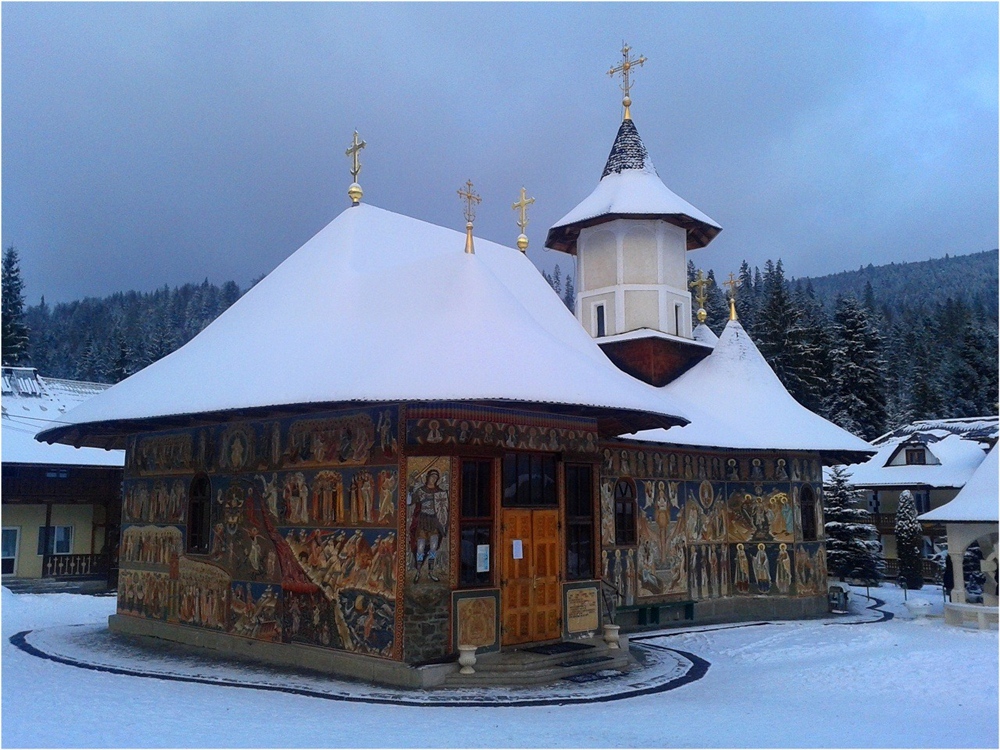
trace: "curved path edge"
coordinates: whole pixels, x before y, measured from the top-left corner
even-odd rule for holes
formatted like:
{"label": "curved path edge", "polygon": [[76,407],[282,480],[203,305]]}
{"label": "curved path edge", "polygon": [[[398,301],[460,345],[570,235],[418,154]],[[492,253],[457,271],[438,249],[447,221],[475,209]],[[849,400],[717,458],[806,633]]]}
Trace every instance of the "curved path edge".
{"label": "curved path edge", "polygon": [[[27,641],[33,630],[23,630],[8,638],[12,645],[29,655],[69,666],[117,675],[282,693],[343,702],[426,707],[530,707],[603,703],[629,699],[673,690],[703,678],[711,665],[708,661],[692,653],[673,648],[653,647],[661,651],[670,651],[688,661],[691,666],[678,676],[667,677],[659,684],[643,683],[641,687],[629,686],[611,693],[543,698],[532,697],[521,700],[497,700],[490,697],[439,699],[413,700],[402,695],[387,697],[330,693],[298,686],[243,682],[234,679],[202,677],[98,664],[46,652]],[[497,688],[496,693],[509,696],[509,689]],[[631,674],[641,679],[642,668]],[[640,649],[651,648],[644,644],[635,646]]]}

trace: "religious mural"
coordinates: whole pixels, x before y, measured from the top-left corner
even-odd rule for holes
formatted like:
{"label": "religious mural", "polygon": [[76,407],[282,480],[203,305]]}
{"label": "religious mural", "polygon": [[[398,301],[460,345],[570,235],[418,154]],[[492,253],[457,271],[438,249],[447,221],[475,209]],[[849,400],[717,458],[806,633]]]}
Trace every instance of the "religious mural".
{"label": "religious mural", "polygon": [[819,542],[795,544],[795,557],[793,565],[798,594],[825,594],[827,589],[827,568],[825,546]]}
{"label": "religious mural", "polygon": [[[397,513],[399,502],[397,408],[386,407],[305,419],[295,418],[172,432],[133,440],[124,500],[126,526],[123,533],[119,612],[224,631],[237,636],[276,642],[300,642],[391,658],[396,647]],[[207,472],[211,483],[211,536],[206,555],[185,552],[188,487],[196,472]]]}
{"label": "religious mural", "polygon": [[751,485],[735,485],[729,484],[729,526],[728,533],[730,541],[781,541],[790,542],[794,540],[795,518],[795,505],[788,493],[789,485],[785,484]]}
{"label": "religious mural", "polygon": [[150,481],[133,480],[125,484],[123,499],[123,522],[180,523],[183,519],[183,512],[186,505],[187,482],[182,479]]}
{"label": "religious mural", "polygon": [[[407,419],[406,444],[423,446],[466,445],[547,452],[596,453],[598,437],[591,423],[573,421],[569,419],[472,407],[460,409],[436,409],[432,410],[410,409],[414,418]],[[419,416],[423,414],[435,416]]]}
{"label": "religious mural", "polygon": [[[796,585],[804,579],[819,581],[821,542],[806,555],[799,553],[795,530],[801,528],[798,500],[801,483],[821,473],[819,460],[773,456],[730,457],[609,446],[602,449],[601,508],[601,570],[619,606],[665,597],[688,596],[696,601],[735,595],[797,595],[823,593],[818,584]],[[625,476],[636,486],[636,544],[621,546],[615,545],[615,488],[619,478]]]}
{"label": "religious mural", "polygon": [[452,574],[451,565],[449,524],[451,516],[451,459],[447,457],[411,457],[406,460],[406,510],[405,525],[407,537],[405,550],[404,629],[405,659],[410,662],[439,657],[449,652],[450,591]]}

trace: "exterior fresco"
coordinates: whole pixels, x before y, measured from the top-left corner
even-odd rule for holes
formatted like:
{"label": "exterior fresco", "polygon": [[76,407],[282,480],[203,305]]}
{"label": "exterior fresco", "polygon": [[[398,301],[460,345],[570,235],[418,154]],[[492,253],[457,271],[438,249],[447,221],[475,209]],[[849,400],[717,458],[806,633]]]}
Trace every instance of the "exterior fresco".
{"label": "exterior fresco", "polygon": [[451,492],[452,482],[451,457],[411,457],[406,460],[406,535],[404,603],[404,659],[409,662],[419,662],[449,654],[450,592],[453,586],[453,572],[451,568]]}
{"label": "exterior fresco", "polygon": [[[798,596],[824,594],[826,585],[825,553],[822,541],[802,543],[799,501],[801,487],[810,482],[818,503],[822,469],[818,459],[800,456],[703,454],[614,444],[601,448],[600,510],[601,572],[613,591],[618,607],[658,601],[685,600],[701,601],[730,596]],[[637,512],[635,544],[616,545],[615,489],[622,480],[634,485]],[[817,512],[817,522],[822,529],[821,513]]]}
{"label": "exterior fresco", "polygon": [[[385,407],[317,416],[224,425],[143,436],[132,442],[126,458],[119,613],[228,632],[237,636],[274,642],[297,642],[398,659],[396,632],[398,537],[398,408]],[[186,552],[188,495],[193,475],[204,472],[211,482],[211,534],[206,555]]]}

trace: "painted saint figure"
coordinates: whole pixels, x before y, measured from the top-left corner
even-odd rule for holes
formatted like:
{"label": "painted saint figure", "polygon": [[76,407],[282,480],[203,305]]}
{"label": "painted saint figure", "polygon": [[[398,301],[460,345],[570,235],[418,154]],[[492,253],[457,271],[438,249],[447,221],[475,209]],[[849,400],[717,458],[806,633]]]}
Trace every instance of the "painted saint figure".
{"label": "painted saint figure", "polygon": [[753,569],[758,588],[761,593],[767,593],[771,587],[771,575],[765,545],[761,542],[758,546],[757,552],[754,556]]}
{"label": "painted saint figure", "polygon": [[783,543],[779,545],[779,552],[777,560],[776,581],[777,588],[783,594],[787,594],[790,588],[792,577],[790,557],[787,548],[787,544]]}
{"label": "painted saint figure", "polygon": [[749,564],[748,555],[742,542],[737,545],[737,567],[734,584],[736,589],[739,593],[748,593],[749,589]]}
{"label": "painted saint figure", "polygon": [[436,469],[431,469],[424,475],[424,485],[412,490],[408,498],[408,504],[413,504],[413,514],[410,526],[411,548],[416,568],[414,581],[419,582],[425,561],[427,565],[429,579],[436,582],[440,580],[435,574],[434,568],[441,541],[445,535],[448,492],[439,486],[440,472]]}

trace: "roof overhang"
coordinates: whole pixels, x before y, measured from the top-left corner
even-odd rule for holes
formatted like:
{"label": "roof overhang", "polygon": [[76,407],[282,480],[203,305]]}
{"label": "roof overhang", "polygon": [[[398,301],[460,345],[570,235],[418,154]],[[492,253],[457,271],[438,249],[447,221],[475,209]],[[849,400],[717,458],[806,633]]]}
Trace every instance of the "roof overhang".
{"label": "roof overhang", "polygon": [[615,213],[606,214],[570,224],[550,228],[545,241],[545,247],[575,255],[578,236],[582,229],[620,219],[645,220],[660,220],[687,230],[687,250],[693,250],[705,247],[721,232],[721,228],[707,223],[684,214],[631,214]]}
{"label": "roof overhang", "polygon": [[823,465],[836,465],[853,464],[863,462],[870,458],[874,452],[833,450],[822,450],[807,448],[799,448],[777,447],[735,448],[723,445],[692,445],[679,442],[674,443],[624,438],[620,438],[624,441],[668,449],[717,451],[749,453],[799,453],[819,456]]}
{"label": "roof overhang", "polygon": [[[58,426],[39,433],[36,437],[39,442],[67,444],[77,448],[84,447],[124,450],[129,436],[158,431],[216,425],[230,422],[281,418],[348,408],[356,408],[388,403],[422,404],[426,402],[409,400],[404,402],[364,401],[303,403],[288,405],[276,405],[196,413],[168,415],[139,419],[111,420]],[[583,405],[530,402],[496,399],[453,402],[490,406],[518,407],[527,410],[595,419],[599,437],[603,438],[650,429],[666,428],[688,424],[689,420],[679,416],[635,410]],[[425,403],[441,403],[439,398]]]}

